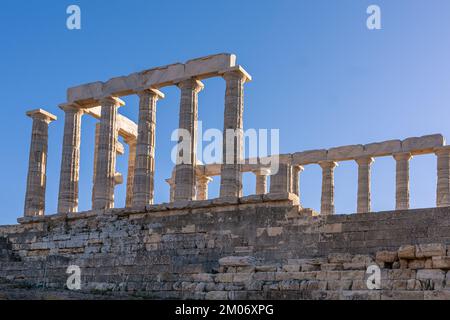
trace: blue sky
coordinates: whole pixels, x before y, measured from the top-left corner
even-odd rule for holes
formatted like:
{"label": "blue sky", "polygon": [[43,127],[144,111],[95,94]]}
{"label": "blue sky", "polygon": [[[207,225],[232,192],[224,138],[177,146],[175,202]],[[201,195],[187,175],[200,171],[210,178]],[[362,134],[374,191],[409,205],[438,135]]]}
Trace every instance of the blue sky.
{"label": "blue sky", "polygon": [[[280,128],[280,149],[283,153],[361,143],[365,143],[438,133],[450,138],[450,110],[447,106],[450,100],[450,1],[401,0],[391,1],[375,0],[209,1],[205,0],[185,1],[92,0],[86,1],[8,1],[1,2],[0,19],[1,48],[0,53],[0,81],[2,150],[0,160],[0,224],[13,224],[23,213],[23,208],[31,127],[31,120],[25,116],[26,109],[43,108],[60,117],[50,127],[47,192],[47,213],[55,213],[57,203],[63,123],[63,113],[56,106],[65,101],[66,89],[71,86],[109,78],[156,66],[185,61],[192,58],[222,52],[235,53],[254,80],[246,86],[244,128]],[[178,124],[179,89],[172,87],[163,88],[166,98],[158,103],[156,154],[156,202],[167,201],[169,190],[164,181],[171,173],[170,151],[173,145],[169,137]],[[432,207],[435,202],[436,164],[434,155],[415,157],[411,163],[411,207]],[[373,209],[378,211],[394,209],[395,187],[395,164],[393,158],[377,158],[373,166]],[[199,117],[205,128],[222,128],[224,85],[222,78],[204,81],[206,87],[199,97]],[[89,210],[92,184],[93,149],[95,120],[85,116],[83,120],[82,135],[80,187],[80,210]],[[343,162],[336,170],[336,209],[338,213],[352,213],[356,207],[357,168],[354,162]],[[301,178],[302,199],[306,207],[319,208],[321,176],[319,166],[308,166]],[[82,30],[71,31],[66,28],[66,8],[71,4],[80,5],[82,12]],[[382,30],[370,31],[366,28],[366,8],[371,4],[380,5],[382,14]],[[136,121],[138,110],[137,97],[125,97],[127,105],[119,111]],[[250,173],[244,176],[246,195],[254,192],[254,179]],[[116,190],[116,206],[123,207],[125,195],[125,184]],[[118,171],[126,174],[126,156],[118,157]],[[211,184],[211,197],[218,195],[218,179]]]}

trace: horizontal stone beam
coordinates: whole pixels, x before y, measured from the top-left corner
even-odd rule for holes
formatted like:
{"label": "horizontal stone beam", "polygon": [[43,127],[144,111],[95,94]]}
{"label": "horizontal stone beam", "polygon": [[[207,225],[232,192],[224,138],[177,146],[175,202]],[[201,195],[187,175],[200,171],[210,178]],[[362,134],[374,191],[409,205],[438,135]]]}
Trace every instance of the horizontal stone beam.
{"label": "horizontal stone beam", "polygon": [[104,96],[114,96],[118,97],[133,94],[147,88],[160,88],[165,86],[174,85],[181,79],[193,77],[199,79],[203,79],[220,75],[227,70],[236,67],[236,56],[232,54],[223,53],[190,60],[183,64],[179,63],[164,66],[150,69],[124,76],[113,78],[105,82],[97,82],[89,83],[73,87],[67,90],[67,99],[69,103],[75,102],[83,106],[90,106]]}
{"label": "horizontal stone beam", "polygon": [[[117,118],[119,131],[119,135],[126,139],[130,139],[135,140],[137,137],[137,124],[130,119],[124,116],[119,114]],[[93,107],[85,109],[85,113],[90,115],[96,118],[96,119],[100,119],[101,115],[101,107],[99,106],[95,106],[97,107]]]}

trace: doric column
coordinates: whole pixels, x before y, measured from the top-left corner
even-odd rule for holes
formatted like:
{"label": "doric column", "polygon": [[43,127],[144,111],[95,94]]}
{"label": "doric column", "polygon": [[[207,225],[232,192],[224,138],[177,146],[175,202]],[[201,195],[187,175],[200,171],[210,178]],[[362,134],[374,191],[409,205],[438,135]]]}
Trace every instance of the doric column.
{"label": "doric column", "polygon": [[372,157],[366,157],[362,158],[355,159],[358,165],[358,183],[357,206],[357,213],[366,213],[371,211],[371,165],[374,160]]}
{"label": "doric column", "polygon": [[95,184],[95,181],[97,169],[96,166],[97,166],[98,150],[99,141],[100,131],[100,122],[97,122],[95,126],[95,131],[94,150],[94,158],[92,182],[92,194],[91,192],[92,209],[94,206]]}
{"label": "doric column", "polygon": [[396,210],[404,210],[409,209],[410,204],[409,203],[409,162],[412,157],[410,153],[406,152],[404,153],[400,153],[392,155],[396,161]]}
{"label": "doric column", "polygon": [[300,173],[304,171],[304,167],[299,165],[294,165],[296,166],[292,166],[292,193],[296,194],[299,198],[300,200]]}
{"label": "doric column", "polygon": [[179,120],[180,138],[178,146],[175,180],[176,187],[175,192],[175,201],[180,200],[191,200],[195,199],[195,176],[197,137],[198,100],[198,94],[204,87],[201,82],[193,78],[189,78],[178,83],[181,93]]}
{"label": "doric column", "polygon": [[127,177],[126,196],[126,207],[131,207],[132,205],[133,194],[134,180],[135,169],[136,151],[136,146],[137,144],[135,139],[129,139],[125,141],[128,145],[129,150],[128,165]]}
{"label": "doric column", "polygon": [[169,178],[165,180],[169,185],[170,187],[170,200],[168,201],[172,202],[174,201],[175,191],[175,179],[173,178]]}
{"label": "doric column", "polygon": [[137,140],[135,162],[133,191],[132,206],[144,206],[148,204],[152,204],[154,200],[154,189],[155,143],[156,113],[156,102],[165,96],[159,91],[154,89],[147,89],[138,93],[140,99],[139,108],[138,135]]}
{"label": "doric column", "polygon": [[270,193],[292,193],[292,166],[287,163],[279,163],[278,170],[275,174],[271,175],[270,182]]}
{"label": "doric column", "polygon": [[256,191],[255,191],[257,195],[262,195],[267,193],[267,176],[270,175],[270,169],[268,168],[259,168],[255,170],[252,171],[255,175],[256,179]]}
{"label": "doric column", "polygon": [[197,177],[197,194],[196,199],[199,200],[207,200],[208,198],[208,184],[213,180],[211,177],[202,175]]}
{"label": "doric column", "polygon": [[437,182],[436,203],[437,207],[443,207],[450,206],[450,147],[446,146],[444,147],[438,148],[434,151],[437,157]]}
{"label": "doric column", "polygon": [[44,215],[45,209],[46,174],[46,168],[48,144],[48,127],[49,123],[57,119],[57,117],[41,109],[29,111],[25,114],[33,119],[28,169],[26,193],[25,197],[24,214],[26,216],[35,216]]}
{"label": "doric column", "polygon": [[241,165],[243,154],[243,119],[244,97],[244,83],[252,79],[241,67],[224,73],[223,76],[226,82],[224,121],[223,144],[223,161],[221,171],[221,176],[220,197],[242,197],[242,178]]}
{"label": "doric column", "polygon": [[117,123],[117,116],[118,108],[124,104],[122,100],[114,97],[106,97],[100,100],[101,108],[101,114],[99,134],[99,142],[97,148],[96,170],[94,186],[94,200],[93,209],[106,209],[114,207],[114,190],[116,183],[116,144],[118,136]]}
{"label": "doric column", "polygon": [[78,212],[79,184],[80,145],[81,131],[81,120],[83,113],[83,109],[76,105],[68,104],[60,105],[60,107],[65,113],[64,131],[62,153],[59,190],[58,205],[58,212],[62,213],[67,212]]}
{"label": "doric column", "polygon": [[319,163],[322,169],[322,184],[321,207],[321,215],[330,215],[335,213],[334,200],[334,170],[337,165],[337,163],[333,161],[324,161]]}

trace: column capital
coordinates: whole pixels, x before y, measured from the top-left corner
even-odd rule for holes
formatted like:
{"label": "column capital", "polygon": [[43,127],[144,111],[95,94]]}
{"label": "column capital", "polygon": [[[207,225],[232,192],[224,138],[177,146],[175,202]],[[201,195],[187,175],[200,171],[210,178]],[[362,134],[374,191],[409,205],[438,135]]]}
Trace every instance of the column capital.
{"label": "column capital", "polygon": [[164,93],[156,89],[152,88],[144,88],[136,90],[136,94],[141,98],[147,96],[151,96],[156,99],[164,99],[165,97]]}
{"label": "column capital", "polygon": [[250,82],[252,79],[251,75],[241,66],[239,65],[234,67],[223,70],[219,72],[225,80],[234,80],[232,79],[242,80],[245,82]]}
{"label": "column capital", "polygon": [[204,84],[200,81],[196,79],[191,77],[186,77],[188,78],[182,78],[175,81],[176,85],[181,89],[190,89],[196,92],[197,93],[204,89]]}
{"label": "column capital", "polygon": [[405,160],[410,161],[408,160],[412,159],[412,154],[408,152],[402,152],[400,153],[395,153],[391,156],[393,156],[395,160]]}
{"label": "column capital", "polygon": [[209,177],[211,176],[202,175],[200,176],[198,176],[197,179],[200,183],[204,183],[206,184],[211,182],[212,180],[213,182],[213,178]]}
{"label": "column capital", "polygon": [[65,112],[81,113],[82,115],[84,112],[84,110],[79,104],[75,103],[61,103],[63,104],[59,104],[58,107]]}
{"label": "column capital", "polygon": [[443,147],[438,147],[434,149],[434,153],[439,156],[440,155],[445,155],[450,154],[450,146],[441,146]]}
{"label": "column capital", "polygon": [[118,97],[110,96],[106,96],[99,99],[100,104],[102,107],[105,106],[117,107],[124,106],[125,104],[125,102],[119,98]]}
{"label": "column capital", "polygon": [[253,173],[256,175],[267,176],[271,174],[271,172],[270,168],[266,168],[262,167],[264,168],[259,168],[252,170],[252,174]]}
{"label": "column capital", "polygon": [[57,120],[57,117],[54,115],[42,109],[36,109],[28,111],[25,114],[34,120],[37,119],[42,120],[48,123]]}
{"label": "column capital", "polygon": [[374,158],[369,156],[370,157],[361,157],[354,159],[357,164],[361,166],[362,165],[370,165],[374,162]]}
{"label": "column capital", "polygon": [[319,161],[318,164],[322,167],[320,168],[324,169],[328,168],[333,169],[338,166],[338,163],[334,161]]}
{"label": "column capital", "polygon": [[298,171],[299,173],[304,171],[304,166],[300,165],[292,165],[292,168]]}

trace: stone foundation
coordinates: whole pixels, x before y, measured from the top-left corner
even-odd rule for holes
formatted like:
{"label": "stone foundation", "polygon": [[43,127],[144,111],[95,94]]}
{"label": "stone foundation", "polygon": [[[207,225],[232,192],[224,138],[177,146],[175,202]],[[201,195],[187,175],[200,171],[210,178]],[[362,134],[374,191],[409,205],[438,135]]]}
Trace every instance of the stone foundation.
{"label": "stone foundation", "polygon": [[[114,209],[36,217],[21,218],[19,225],[0,227],[0,283],[0,298],[45,298],[42,289],[59,292],[59,297],[104,298],[142,297],[160,299],[433,299],[450,299],[450,253],[447,247],[450,243],[450,207],[348,215],[319,216],[310,210],[299,208],[297,197],[291,194],[269,194],[236,199],[222,199],[154,205],[139,209]],[[68,265],[78,265],[81,269],[81,291],[72,292],[65,289]],[[381,290],[367,290],[367,266],[375,263],[381,268]],[[21,288],[27,288],[26,293],[18,294]]]}

